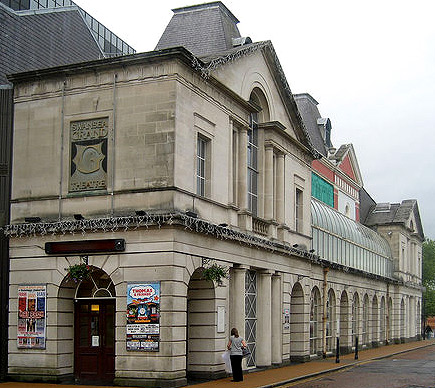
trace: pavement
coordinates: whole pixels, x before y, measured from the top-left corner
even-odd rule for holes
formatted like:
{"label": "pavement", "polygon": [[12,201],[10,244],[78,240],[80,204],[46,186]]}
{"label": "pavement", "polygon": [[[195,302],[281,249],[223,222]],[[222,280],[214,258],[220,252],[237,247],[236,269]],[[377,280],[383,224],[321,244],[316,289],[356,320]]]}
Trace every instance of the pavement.
{"label": "pavement", "polygon": [[[379,359],[385,358],[424,347],[433,346],[435,352],[435,339],[431,339],[400,344],[396,344],[363,350],[359,351],[357,360],[355,360],[355,354],[349,354],[340,356],[340,362],[336,363],[335,356],[330,358],[313,360],[305,363],[292,364],[288,366],[272,368],[263,370],[244,371],[244,382],[232,382],[231,377],[195,384],[193,388],[271,388],[293,383],[298,381],[312,378],[335,371],[341,370],[364,363]],[[50,384],[38,383],[5,382],[0,384],[0,388],[71,388],[71,385]],[[84,385],[80,385],[81,388],[94,388],[94,386]]]}

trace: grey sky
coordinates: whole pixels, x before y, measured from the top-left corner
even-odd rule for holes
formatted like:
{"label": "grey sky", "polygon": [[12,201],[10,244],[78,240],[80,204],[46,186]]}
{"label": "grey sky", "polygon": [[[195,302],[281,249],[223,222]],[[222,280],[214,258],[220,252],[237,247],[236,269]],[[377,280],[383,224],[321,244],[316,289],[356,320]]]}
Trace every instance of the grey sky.
{"label": "grey sky", "polygon": [[[345,143],[353,143],[366,189],[376,202],[399,202],[404,199],[418,199],[425,236],[435,239],[435,143],[435,120],[430,116],[434,113],[435,73],[435,0],[404,1],[400,0],[355,1],[351,0],[224,0],[223,2],[240,21],[239,30],[243,36],[249,36],[255,41],[272,40],[293,93],[309,92],[318,102],[321,115],[331,119],[333,128],[332,139],[336,147]],[[201,0],[162,0],[158,1],[138,0],[73,0],[139,52],[152,51],[172,15],[172,8],[201,3]]]}

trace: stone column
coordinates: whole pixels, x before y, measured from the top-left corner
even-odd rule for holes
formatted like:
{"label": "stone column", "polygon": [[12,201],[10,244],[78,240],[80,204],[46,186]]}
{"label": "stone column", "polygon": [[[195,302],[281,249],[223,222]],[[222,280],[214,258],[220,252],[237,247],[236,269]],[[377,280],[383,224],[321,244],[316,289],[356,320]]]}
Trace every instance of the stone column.
{"label": "stone column", "polygon": [[264,218],[267,220],[272,220],[274,215],[273,213],[274,207],[274,164],[273,155],[274,157],[273,148],[270,144],[265,147],[265,169],[264,174],[265,178],[264,199]]}
{"label": "stone column", "polygon": [[257,337],[256,341],[257,345],[256,360],[257,366],[270,366],[272,359],[272,340],[271,335],[272,327],[271,323],[272,307],[271,309],[272,302],[271,281],[272,273],[269,271],[258,272],[257,316]]}
{"label": "stone column", "polygon": [[285,155],[280,152],[277,156],[277,161],[276,184],[276,219],[279,224],[285,224],[285,164]]}
{"label": "stone column", "polygon": [[271,307],[272,315],[272,327],[271,325],[272,333],[272,363],[277,364],[281,364],[282,362],[282,319],[282,298],[281,283],[282,277],[278,274],[274,274],[272,277],[272,286],[271,290],[272,296],[272,303]]}
{"label": "stone column", "polygon": [[234,327],[238,329],[239,335],[245,338],[245,275],[247,267],[233,267],[231,277],[232,281],[231,288],[230,313],[230,324],[229,331]]}
{"label": "stone column", "polygon": [[245,127],[239,130],[238,147],[239,145],[238,152],[239,156],[238,163],[238,185],[237,183],[238,191],[238,205],[241,210],[245,210],[248,208],[247,199],[247,158],[248,136],[248,129]]}

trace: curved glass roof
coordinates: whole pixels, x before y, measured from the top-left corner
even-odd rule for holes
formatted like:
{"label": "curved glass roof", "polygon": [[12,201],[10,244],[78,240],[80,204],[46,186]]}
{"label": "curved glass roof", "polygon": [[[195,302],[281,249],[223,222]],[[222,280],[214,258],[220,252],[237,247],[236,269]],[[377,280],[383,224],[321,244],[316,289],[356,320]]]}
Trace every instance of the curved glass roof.
{"label": "curved glass roof", "polygon": [[324,231],[331,235],[334,235],[341,239],[347,240],[352,243],[386,258],[391,258],[391,250],[386,240],[373,230],[349,218],[323,203],[313,198],[311,200],[311,208],[312,226],[316,228]]}

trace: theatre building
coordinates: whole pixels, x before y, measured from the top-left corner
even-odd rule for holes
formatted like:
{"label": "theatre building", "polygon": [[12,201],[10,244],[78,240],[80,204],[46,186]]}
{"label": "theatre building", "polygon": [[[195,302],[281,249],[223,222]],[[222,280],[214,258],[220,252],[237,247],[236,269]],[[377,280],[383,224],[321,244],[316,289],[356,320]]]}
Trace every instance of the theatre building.
{"label": "theatre building", "polygon": [[268,367],[335,354],[337,336],[343,351],[351,351],[358,336],[360,346],[379,346],[391,341],[418,340],[421,303],[421,225],[416,202],[397,221],[371,216],[371,229],[312,196],[312,163],[325,157],[312,142],[271,41],[254,42],[239,35],[236,18],[220,1],[176,10],[155,51],[19,73],[9,76],[14,86],[14,114],[11,221],[4,229],[10,244],[10,281],[8,377],[18,380],[117,384],[121,385],[173,387],[186,385],[188,377],[215,378],[225,376],[222,356],[232,327],[237,327],[253,353],[244,362],[244,368]]}

